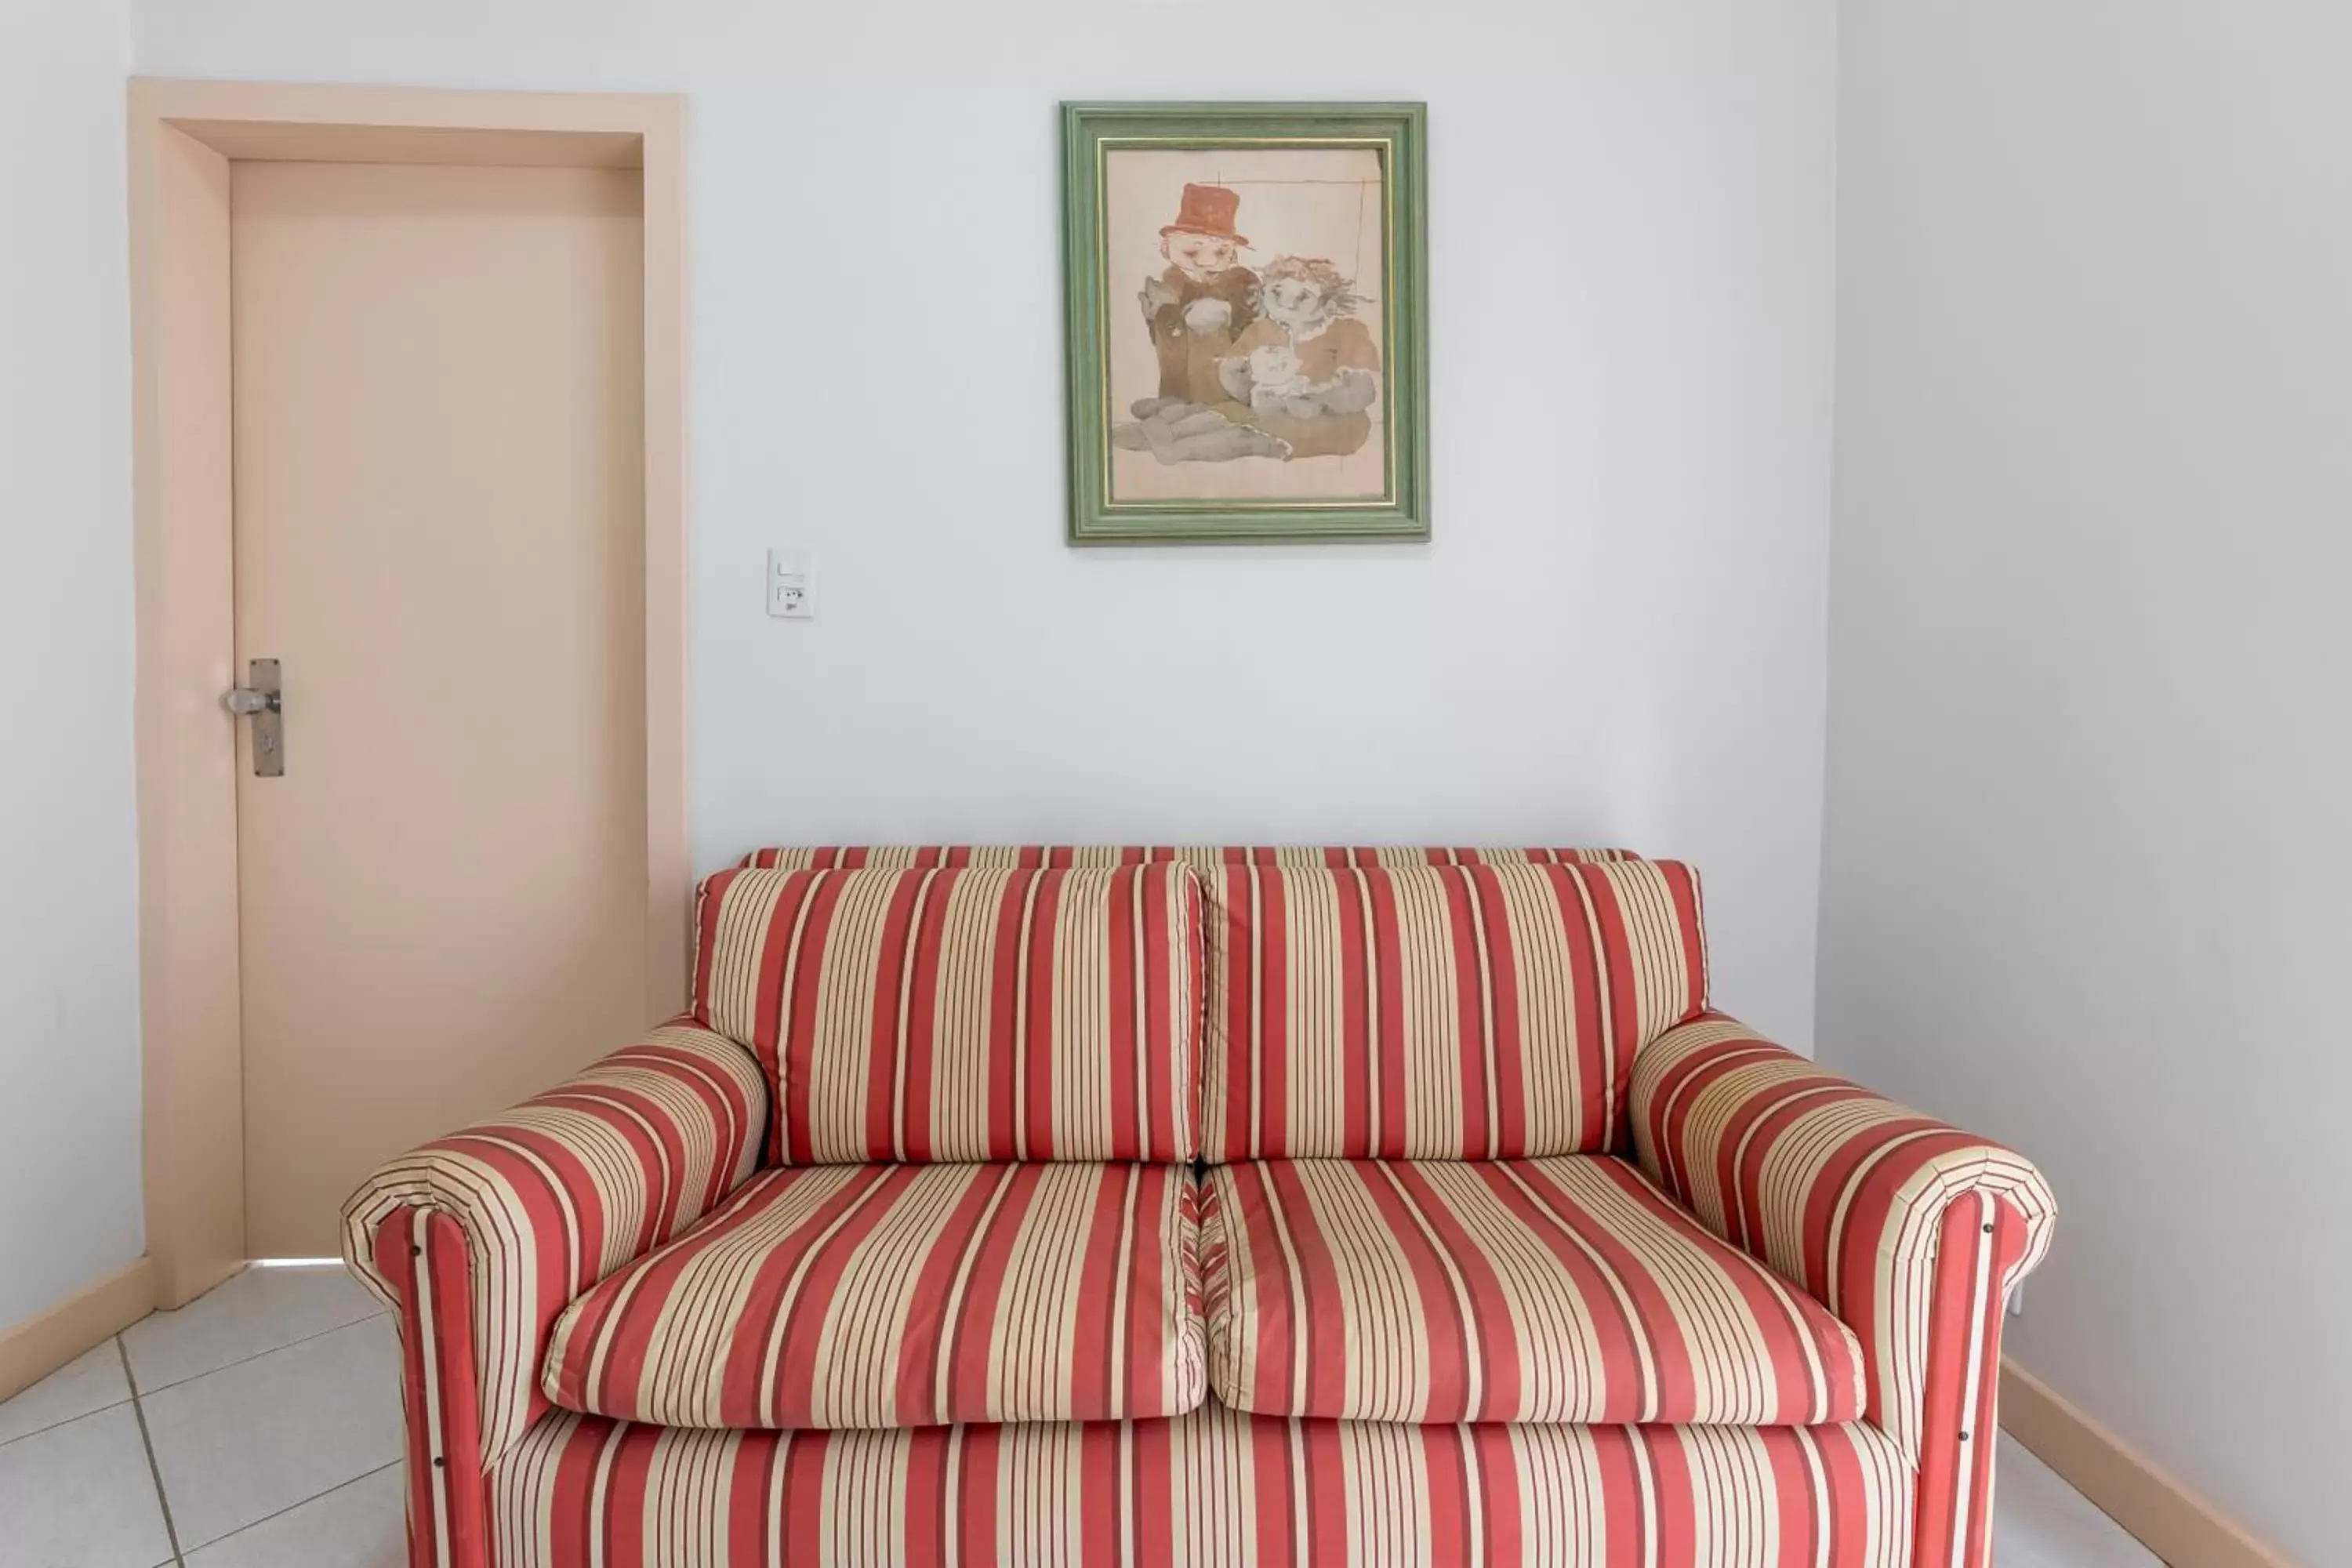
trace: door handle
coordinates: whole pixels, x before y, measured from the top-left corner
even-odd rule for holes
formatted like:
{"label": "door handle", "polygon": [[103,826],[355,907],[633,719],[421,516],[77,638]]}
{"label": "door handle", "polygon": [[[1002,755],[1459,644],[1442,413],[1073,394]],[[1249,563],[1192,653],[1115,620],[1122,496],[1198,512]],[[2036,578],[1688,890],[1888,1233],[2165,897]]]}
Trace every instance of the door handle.
{"label": "door handle", "polygon": [[224,697],[224,704],[233,715],[253,718],[253,772],[257,777],[277,777],[284,774],[283,710],[280,662],[274,658],[256,658],[248,661],[248,684],[232,688]]}

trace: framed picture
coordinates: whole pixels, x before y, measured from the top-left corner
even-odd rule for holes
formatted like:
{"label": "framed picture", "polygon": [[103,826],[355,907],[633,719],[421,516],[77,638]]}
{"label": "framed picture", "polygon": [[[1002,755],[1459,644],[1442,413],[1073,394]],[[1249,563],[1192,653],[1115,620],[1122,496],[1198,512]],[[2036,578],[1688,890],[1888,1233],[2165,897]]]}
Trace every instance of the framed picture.
{"label": "framed picture", "polygon": [[1412,103],[1127,104],[1063,105],[1070,537],[1072,543],[1428,538],[1429,526],[1423,105]]}

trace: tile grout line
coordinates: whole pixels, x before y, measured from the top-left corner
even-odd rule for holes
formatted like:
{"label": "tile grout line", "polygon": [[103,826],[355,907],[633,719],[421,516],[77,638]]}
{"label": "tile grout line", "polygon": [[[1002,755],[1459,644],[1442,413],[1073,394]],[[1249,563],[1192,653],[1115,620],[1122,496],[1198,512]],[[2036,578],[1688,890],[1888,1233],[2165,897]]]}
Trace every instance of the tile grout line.
{"label": "tile grout line", "polygon": [[340,1491],[403,1464],[403,1459],[395,1458],[247,1523],[212,1540],[199,1543],[194,1550],[200,1552]]}
{"label": "tile grout line", "polygon": [[124,1398],[66,1417],[0,1440],[0,1449],[58,1429],[121,1407],[132,1402],[127,1394]]}
{"label": "tile grout line", "polygon": [[142,1391],[145,1395],[152,1395],[185,1385],[226,1370],[249,1363],[285,1350],[297,1347],[387,1314],[380,1308],[373,1312],[236,1359]]}
{"label": "tile grout line", "polygon": [[172,1552],[171,1563],[184,1568],[184,1560],[167,1494],[163,1486],[135,1379],[121,1335],[118,1333],[114,1339],[131,1395],[131,1401]]}

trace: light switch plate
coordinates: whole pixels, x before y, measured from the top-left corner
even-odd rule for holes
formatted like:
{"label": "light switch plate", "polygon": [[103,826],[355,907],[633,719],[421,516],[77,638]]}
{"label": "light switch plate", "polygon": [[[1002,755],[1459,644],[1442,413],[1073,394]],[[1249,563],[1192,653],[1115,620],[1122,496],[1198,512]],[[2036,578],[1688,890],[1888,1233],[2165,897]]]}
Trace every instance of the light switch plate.
{"label": "light switch plate", "polygon": [[797,549],[772,549],[769,551],[766,581],[767,614],[775,618],[808,619],[814,618],[814,563],[810,552]]}

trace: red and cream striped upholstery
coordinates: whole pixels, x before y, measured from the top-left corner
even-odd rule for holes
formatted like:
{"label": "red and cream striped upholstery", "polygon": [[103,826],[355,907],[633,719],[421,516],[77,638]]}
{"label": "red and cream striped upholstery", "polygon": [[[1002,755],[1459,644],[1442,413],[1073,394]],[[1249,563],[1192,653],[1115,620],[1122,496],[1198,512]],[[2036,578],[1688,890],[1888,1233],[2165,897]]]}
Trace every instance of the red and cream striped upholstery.
{"label": "red and cream striped upholstery", "polygon": [[1189,1175],[1181,1166],[1063,1163],[1009,1164],[878,1164],[795,1167],[763,1173],[695,1231],[602,1282],[562,1315],[550,1346],[544,1391],[558,1405],[584,1413],[693,1427],[820,1428],[914,1426],[969,1421],[1069,1421],[1181,1415],[1205,1394],[1194,1205]]}
{"label": "red and cream striped upholstery", "polygon": [[1862,1352],[1852,1331],[1754,1260],[1705,1232],[1629,1165],[1610,1157],[1571,1156],[1514,1162],[1266,1162],[1211,1170],[1205,1235],[1212,1385],[1223,1404],[1263,1414],[1383,1421],[1812,1425],[1857,1419],[1863,1405]]}
{"label": "red and cream striped upholstery", "polygon": [[[744,1182],[755,1168],[769,1105],[766,1079],[751,1056],[732,1042],[681,1021],[600,1060],[575,1079],[510,1110],[413,1151],[380,1167],[345,1205],[345,1258],[361,1280],[394,1309],[402,1308],[408,1258],[425,1258],[424,1219],[437,1220],[450,1249],[444,1264],[469,1264],[470,1281],[442,1269],[443,1307],[468,1304],[469,1376],[435,1406],[462,1402],[464,1421],[478,1426],[479,1463],[492,1464],[546,1407],[537,1386],[549,1332],[559,1313],[588,1286],[685,1230]],[[403,1271],[387,1268],[381,1248],[391,1246]]]}
{"label": "red and cream striped upholstery", "polygon": [[[759,872],[980,870],[1190,865],[1206,890],[1205,1154],[1212,1160],[1283,1157],[1507,1157],[1601,1151],[1622,1129],[1623,1081],[1639,1044],[1704,1004],[1706,982],[1698,880],[1687,868],[1610,849],[1286,847],[901,846],[762,848],[744,858]],[[737,894],[721,875],[706,887],[703,947],[748,986],[739,952],[756,942],[726,907]],[[715,997],[701,1015],[771,1059],[747,1013],[773,1001],[723,1007]],[[799,1121],[790,1063],[779,1135],[789,1146]],[[871,1139],[814,1158],[902,1157]],[[1011,1158],[1000,1142],[936,1158]],[[1076,1150],[1067,1157],[1128,1157],[1123,1151]]]}
{"label": "red and cream striped upholstery", "polygon": [[892,868],[939,866],[1016,867],[1099,867],[1173,860],[1188,864],[1204,877],[1223,864],[1255,864],[1297,868],[1316,867],[1602,862],[1639,858],[1629,851],[1612,848],[1277,846],[881,846],[874,847],[769,847],[749,852],[740,863],[742,867],[769,868]]}
{"label": "red and cream striped upholstery", "polygon": [[1819,1300],[1857,1332],[1866,1356],[1869,1417],[1920,1470],[1919,1563],[1983,1563],[1989,1552],[1990,1455],[2002,1301],[2009,1288],[2041,1260],[2051,1242],[2056,1205],[2038,1170],[2020,1155],[1906,1109],[1822,1070],[1720,1015],[1708,1015],[1670,1033],[1642,1054],[1632,1088],[1634,1143],[1643,1169],[1711,1228]]}
{"label": "red and cream striped upholstery", "polygon": [[1161,862],[1086,868],[945,867],[723,871],[705,880],[699,904],[695,1010],[704,1023],[750,1047],[780,1086],[770,1163],[801,1164],[868,1161],[1190,1160],[1197,1150],[1201,950],[1200,891],[1188,868]]}
{"label": "red and cream striped upholstery", "polygon": [[1516,1158],[1606,1151],[1622,1127],[1624,1086],[1639,1048],[1706,1002],[1706,965],[1697,877],[1676,862],[1611,862],[1361,867],[1223,864],[1204,879],[1208,933],[1203,1150],[1210,1162],[1274,1158]]}
{"label": "red and cream striped upholstery", "polygon": [[495,1478],[492,1501],[498,1568],[1564,1568],[1580,1563],[1689,1568],[1900,1568],[1910,1562],[1912,1483],[1907,1465],[1879,1432],[1865,1424],[1812,1427],[1439,1426],[1297,1421],[1244,1415],[1213,1405],[1174,1421],[845,1432],[707,1432],[554,1415],[537,1426]]}
{"label": "red and cream striped upholstery", "polygon": [[1602,850],[939,847],[761,851],[707,883],[698,911],[696,1011],[551,1092],[383,1166],[347,1206],[347,1256],[401,1325],[413,1568],[707,1568],[791,1564],[1216,1568],[1596,1563],[1734,1568],[1985,1568],[2002,1296],[2049,1247],[2050,1194],[2025,1161],[1860,1090],[1709,1012],[1699,885],[1687,868]]}

